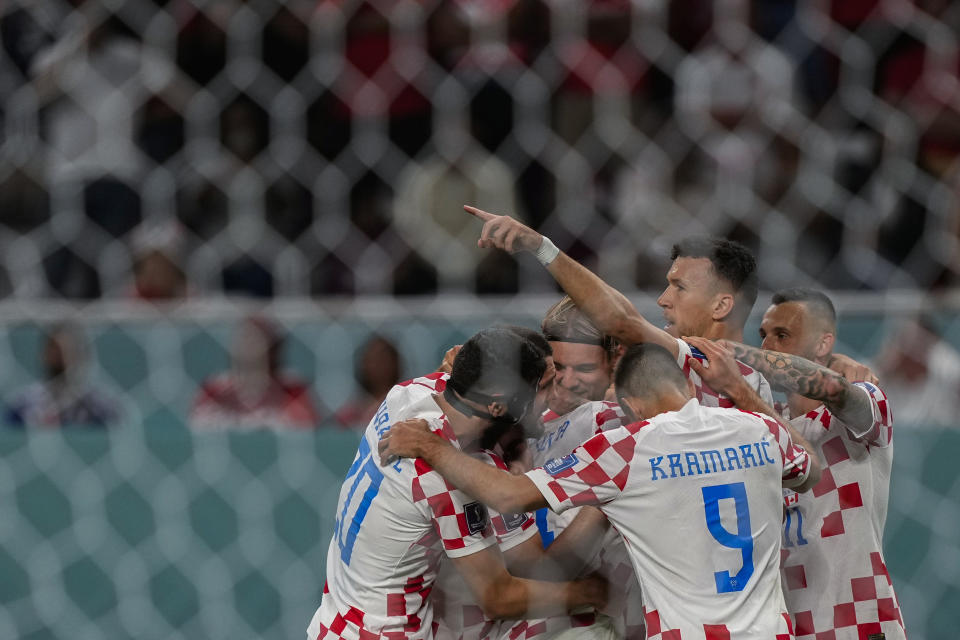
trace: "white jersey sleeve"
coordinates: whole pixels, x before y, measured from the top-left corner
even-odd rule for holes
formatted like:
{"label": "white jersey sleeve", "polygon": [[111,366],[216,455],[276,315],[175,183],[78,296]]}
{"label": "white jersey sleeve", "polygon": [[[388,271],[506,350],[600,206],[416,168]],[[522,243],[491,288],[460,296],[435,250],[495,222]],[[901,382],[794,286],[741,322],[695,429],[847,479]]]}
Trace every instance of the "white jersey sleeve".
{"label": "white jersey sleeve", "polygon": [[613,500],[622,492],[630,471],[629,464],[633,457],[635,444],[633,434],[646,423],[638,423],[595,435],[566,456],[548,461],[544,466],[530,471],[526,474],[537,486],[547,500],[552,510],[562,512],[573,507],[587,505],[599,505]]}
{"label": "white jersey sleeve", "polygon": [[872,423],[864,429],[856,429],[850,425],[845,425],[851,436],[856,440],[873,446],[886,447],[890,445],[892,441],[893,416],[886,396],[882,390],[868,382],[853,382],[854,391],[864,393],[869,397],[872,415]]}

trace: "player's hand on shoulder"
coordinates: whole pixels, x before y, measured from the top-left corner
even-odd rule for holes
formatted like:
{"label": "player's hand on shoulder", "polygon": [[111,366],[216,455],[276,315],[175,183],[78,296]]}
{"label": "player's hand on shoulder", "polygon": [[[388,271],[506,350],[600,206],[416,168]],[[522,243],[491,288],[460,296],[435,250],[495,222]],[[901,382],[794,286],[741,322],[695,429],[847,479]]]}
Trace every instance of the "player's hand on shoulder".
{"label": "player's hand on shoulder", "polygon": [[393,463],[399,458],[411,458],[422,457],[422,445],[430,438],[437,438],[430,431],[428,421],[421,419],[413,419],[395,422],[381,437],[378,446],[382,466],[388,466]]}
{"label": "player's hand on shoulder", "polygon": [[870,368],[843,354],[833,354],[828,364],[828,368],[839,374],[848,381],[853,382],[865,381],[875,385],[879,383],[879,380]]}
{"label": "player's hand on shoulder", "polygon": [[689,362],[690,366],[701,378],[708,385],[716,391],[729,395],[739,386],[745,384],[739,365],[735,359],[732,351],[719,342],[700,337],[682,337],[684,341],[701,351],[706,356],[707,361],[703,362],[696,358],[691,358]]}
{"label": "player's hand on shoulder", "polygon": [[490,213],[469,205],[463,205],[466,211],[484,223],[478,243],[479,248],[495,248],[502,249],[510,253],[515,253],[523,251],[535,252],[540,246],[543,239],[542,235],[513,218],[509,216]]}

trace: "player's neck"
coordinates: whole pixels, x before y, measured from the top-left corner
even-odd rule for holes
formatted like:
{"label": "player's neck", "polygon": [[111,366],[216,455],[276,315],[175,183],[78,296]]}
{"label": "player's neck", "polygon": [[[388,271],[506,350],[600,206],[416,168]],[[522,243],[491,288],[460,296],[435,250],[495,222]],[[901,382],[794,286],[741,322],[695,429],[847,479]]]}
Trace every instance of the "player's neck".
{"label": "player's neck", "polygon": [[712,340],[724,339],[743,343],[743,328],[722,321],[711,323],[704,332],[702,337]]}
{"label": "player's neck", "polygon": [[667,412],[678,411],[684,407],[691,398],[690,396],[679,391],[670,390],[657,395],[655,399],[650,406],[646,407],[646,413],[647,417],[652,417]]}

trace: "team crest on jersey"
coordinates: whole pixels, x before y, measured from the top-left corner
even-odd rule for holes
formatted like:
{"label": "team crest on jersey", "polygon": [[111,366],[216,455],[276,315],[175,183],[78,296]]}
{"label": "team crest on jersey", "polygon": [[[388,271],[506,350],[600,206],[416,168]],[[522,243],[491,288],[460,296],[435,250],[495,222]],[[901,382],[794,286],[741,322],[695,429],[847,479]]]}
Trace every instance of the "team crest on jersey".
{"label": "team crest on jersey", "polygon": [[522,525],[526,520],[527,517],[525,513],[516,513],[514,514],[502,514],[504,525],[507,530],[511,531]]}
{"label": "team crest on jersey", "polygon": [[470,535],[482,532],[487,527],[488,517],[487,510],[485,506],[479,502],[472,502],[464,505],[464,510],[467,527]]}
{"label": "team crest on jersey", "polygon": [[575,454],[572,453],[560,458],[551,459],[544,464],[544,470],[551,475],[556,475],[559,473],[576,465],[579,461]]}

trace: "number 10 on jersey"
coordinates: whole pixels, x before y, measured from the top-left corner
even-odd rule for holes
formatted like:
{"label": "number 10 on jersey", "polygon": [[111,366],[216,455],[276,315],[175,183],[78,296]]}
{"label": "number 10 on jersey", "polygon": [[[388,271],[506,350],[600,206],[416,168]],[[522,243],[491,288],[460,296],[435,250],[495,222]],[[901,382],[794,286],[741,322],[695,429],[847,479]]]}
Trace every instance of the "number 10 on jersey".
{"label": "number 10 on jersey", "polygon": [[[702,491],[707,527],[712,536],[723,546],[741,551],[742,559],[742,568],[733,576],[730,571],[716,571],[714,575],[718,594],[742,591],[754,572],[753,550],[754,546],[750,522],[750,517],[745,486],[742,482],[701,487]],[[735,534],[726,530],[721,522],[720,513],[720,501],[726,499],[734,499],[737,524],[737,530]]]}
{"label": "number 10 on jersey", "polygon": [[[341,560],[349,566],[357,535],[373,500],[379,492],[383,479],[383,475],[371,453],[371,448],[365,437],[360,444],[357,456],[347,473],[345,482],[354,479],[336,521],[334,534],[341,554]],[[359,503],[355,505],[358,489],[366,478],[369,482],[359,497]],[[350,510],[354,511],[348,527],[344,526]]]}

